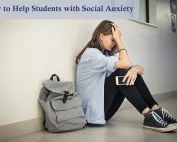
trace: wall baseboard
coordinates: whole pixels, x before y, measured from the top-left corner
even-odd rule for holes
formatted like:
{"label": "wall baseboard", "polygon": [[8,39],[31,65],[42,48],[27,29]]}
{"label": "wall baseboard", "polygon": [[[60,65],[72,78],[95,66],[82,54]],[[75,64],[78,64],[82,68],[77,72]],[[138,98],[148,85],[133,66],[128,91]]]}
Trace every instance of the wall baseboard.
{"label": "wall baseboard", "polygon": [[[16,137],[32,133],[39,131],[40,131],[44,130],[43,123],[44,118],[42,117],[40,118],[38,118],[24,121],[10,124],[6,125],[0,126],[0,141],[11,139]],[[158,94],[154,94],[153,97],[158,101],[165,100],[169,99],[173,97],[177,97],[177,90],[169,92],[167,92]],[[128,108],[132,108],[133,107],[126,99],[121,106],[119,110],[123,110]]]}
{"label": "wall baseboard", "polygon": [[44,129],[43,126],[43,122],[44,118],[42,117],[40,118],[38,118],[24,121],[10,124],[5,125],[1,126],[0,127],[0,141],[11,139],[17,137],[24,135],[25,135],[39,131],[43,130]]}

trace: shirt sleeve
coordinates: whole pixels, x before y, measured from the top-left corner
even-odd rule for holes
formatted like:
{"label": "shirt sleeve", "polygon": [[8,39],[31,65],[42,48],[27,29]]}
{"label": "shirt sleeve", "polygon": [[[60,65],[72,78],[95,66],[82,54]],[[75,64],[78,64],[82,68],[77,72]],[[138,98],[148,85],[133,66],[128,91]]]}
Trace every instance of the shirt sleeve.
{"label": "shirt sleeve", "polygon": [[93,52],[92,57],[92,59],[90,63],[90,67],[92,71],[97,72],[103,72],[108,71],[112,72],[115,71],[114,67],[116,63],[118,60],[118,56],[114,55],[115,56],[106,56],[104,55],[100,52]]}

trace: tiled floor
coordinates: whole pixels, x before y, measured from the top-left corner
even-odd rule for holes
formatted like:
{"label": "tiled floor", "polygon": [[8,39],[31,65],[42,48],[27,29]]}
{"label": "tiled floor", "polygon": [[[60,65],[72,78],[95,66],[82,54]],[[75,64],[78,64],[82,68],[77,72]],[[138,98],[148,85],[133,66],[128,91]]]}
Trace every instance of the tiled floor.
{"label": "tiled floor", "polygon": [[[168,133],[160,133],[142,129],[143,116],[142,116],[133,108],[129,108],[131,109],[127,109],[119,111],[117,113],[105,126],[99,127],[87,127],[82,130],[78,131],[64,133],[52,134],[45,131],[38,132],[23,136],[8,140],[2,142],[118,142],[116,141],[125,142],[177,142],[177,131],[172,132]],[[172,97],[174,98],[169,98],[168,100],[162,101],[159,102],[159,105],[167,109],[172,114],[176,117],[177,117],[177,97]]]}

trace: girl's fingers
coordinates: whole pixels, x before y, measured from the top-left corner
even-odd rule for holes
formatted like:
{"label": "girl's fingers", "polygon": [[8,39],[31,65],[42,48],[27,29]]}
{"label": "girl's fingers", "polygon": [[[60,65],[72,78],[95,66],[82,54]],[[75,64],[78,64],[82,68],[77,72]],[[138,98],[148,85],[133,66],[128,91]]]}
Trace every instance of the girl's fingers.
{"label": "girl's fingers", "polygon": [[130,85],[131,77],[129,75],[127,82],[127,86]]}
{"label": "girl's fingers", "polygon": [[115,29],[116,27],[117,26],[113,23],[110,23],[114,26]]}
{"label": "girl's fingers", "polygon": [[115,26],[114,27],[118,29],[120,32],[120,28],[117,24],[113,23],[111,24]]}
{"label": "girl's fingers", "polygon": [[112,26],[112,32],[115,32],[114,28]]}
{"label": "girl's fingers", "polygon": [[134,85],[134,83],[136,80],[137,76],[135,74],[134,77],[133,76],[131,84]]}
{"label": "girl's fingers", "polygon": [[126,79],[127,81],[128,74],[126,74],[123,79],[123,83]]}
{"label": "girl's fingers", "polygon": [[135,82],[134,78],[132,78],[131,83],[131,85],[134,85],[134,80]]}

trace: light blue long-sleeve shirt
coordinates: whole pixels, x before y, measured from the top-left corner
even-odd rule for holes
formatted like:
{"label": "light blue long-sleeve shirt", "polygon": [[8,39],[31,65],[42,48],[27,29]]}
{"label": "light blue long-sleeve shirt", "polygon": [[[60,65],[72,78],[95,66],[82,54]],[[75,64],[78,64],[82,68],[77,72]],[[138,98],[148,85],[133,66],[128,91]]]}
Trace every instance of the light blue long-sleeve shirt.
{"label": "light blue long-sleeve shirt", "polygon": [[88,123],[95,124],[105,124],[106,122],[104,116],[104,85],[106,76],[108,76],[113,72],[116,70],[113,68],[118,60],[118,56],[114,55],[115,56],[106,56],[99,50],[95,48],[87,48],[83,54],[82,55],[78,65],[77,66],[76,83],[76,87],[78,94],[80,97],[83,103],[83,107],[87,121]]}

